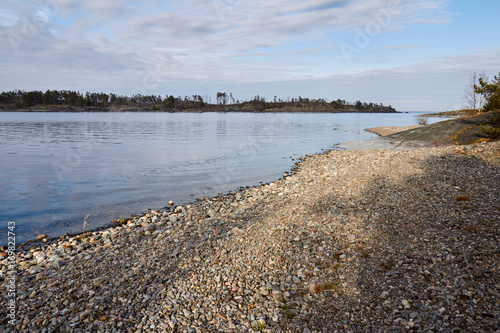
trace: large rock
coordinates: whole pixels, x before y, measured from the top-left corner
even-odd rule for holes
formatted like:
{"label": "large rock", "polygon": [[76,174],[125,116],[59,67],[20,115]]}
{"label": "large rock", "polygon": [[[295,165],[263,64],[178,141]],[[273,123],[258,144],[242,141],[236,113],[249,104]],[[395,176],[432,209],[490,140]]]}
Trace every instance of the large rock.
{"label": "large rock", "polygon": [[500,112],[496,111],[475,116],[463,117],[444,121],[377,138],[365,140],[347,142],[337,145],[337,148],[349,150],[395,149],[404,149],[448,146],[468,144],[487,137],[481,131],[480,125],[491,123],[500,117]]}

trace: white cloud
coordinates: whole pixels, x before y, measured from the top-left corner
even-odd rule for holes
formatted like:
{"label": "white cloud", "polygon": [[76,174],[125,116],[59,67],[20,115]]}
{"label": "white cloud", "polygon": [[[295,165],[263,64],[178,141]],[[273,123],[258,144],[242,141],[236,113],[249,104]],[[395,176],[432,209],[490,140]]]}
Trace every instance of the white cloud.
{"label": "white cloud", "polygon": [[413,23],[428,24],[444,24],[452,22],[452,13],[448,12],[445,8],[449,1],[445,0],[439,1],[424,1],[406,2],[402,7],[409,20],[407,21]]}
{"label": "white cloud", "polygon": [[19,19],[17,15],[12,11],[7,9],[0,8],[0,27],[6,28],[11,27],[15,25]]}
{"label": "white cloud", "polygon": [[405,44],[403,45],[399,45],[385,46],[384,49],[391,50],[396,50],[400,49],[413,48],[421,46],[417,44]]}

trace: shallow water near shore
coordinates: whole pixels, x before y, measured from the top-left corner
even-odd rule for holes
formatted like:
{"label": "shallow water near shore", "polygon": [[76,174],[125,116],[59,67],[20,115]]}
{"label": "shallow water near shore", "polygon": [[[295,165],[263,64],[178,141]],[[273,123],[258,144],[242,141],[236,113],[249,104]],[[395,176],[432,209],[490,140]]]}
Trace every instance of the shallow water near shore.
{"label": "shallow water near shore", "polygon": [[242,186],[250,186],[275,180],[291,169],[299,157],[332,149],[341,142],[374,138],[375,134],[364,132],[365,127],[413,125],[416,113],[386,114],[355,114],[211,113],[37,113],[1,112],[0,117],[0,153],[2,164],[0,171],[0,227],[5,240],[8,221],[16,221],[16,240],[18,244],[43,233],[53,237],[95,228],[109,224],[110,220],[164,207],[170,199],[179,204],[193,201],[196,197],[210,196],[230,191]]}

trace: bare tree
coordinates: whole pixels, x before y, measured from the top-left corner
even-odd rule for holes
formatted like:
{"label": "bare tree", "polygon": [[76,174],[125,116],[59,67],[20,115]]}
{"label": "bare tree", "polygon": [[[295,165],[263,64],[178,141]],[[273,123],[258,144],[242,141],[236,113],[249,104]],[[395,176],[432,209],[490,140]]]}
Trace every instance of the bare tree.
{"label": "bare tree", "polygon": [[417,124],[420,125],[427,125],[429,120],[429,118],[424,116],[419,116],[415,118]]}
{"label": "bare tree", "polygon": [[474,86],[478,80],[478,76],[477,72],[474,72],[470,77],[465,89],[463,98],[464,100],[464,108],[476,110],[477,108],[478,101],[479,95],[475,93]]}
{"label": "bare tree", "polygon": [[464,97],[463,95],[464,103],[464,108],[469,109],[480,111],[483,106],[485,102],[484,97],[480,94],[476,93],[474,86],[478,84],[480,79],[487,80],[487,76],[483,70],[483,73],[479,74],[475,72],[471,75],[464,91]]}

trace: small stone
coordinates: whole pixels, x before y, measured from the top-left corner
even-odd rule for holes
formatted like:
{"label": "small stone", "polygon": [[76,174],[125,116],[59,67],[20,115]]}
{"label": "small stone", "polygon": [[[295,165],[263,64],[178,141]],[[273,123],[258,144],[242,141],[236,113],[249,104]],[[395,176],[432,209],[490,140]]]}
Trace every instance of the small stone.
{"label": "small stone", "polygon": [[65,264],[65,262],[63,260],[59,259],[57,260],[55,260],[52,262],[50,264],[51,267],[59,269],[63,267]]}
{"label": "small stone", "polygon": [[260,290],[260,294],[264,296],[268,296],[270,294],[268,290],[264,288],[261,288]]}
{"label": "small stone", "polygon": [[144,230],[145,231],[154,232],[156,230],[156,226],[152,224],[148,224],[150,223],[147,224],[143,226]]}
{"label": "small stone", "polygon": [[61,258],[57,255],[55,255],[51,257],[47,260],[50,262],[56,261],[57,260],[61,260]]}
{"label": "small stone", "polygon": [[464,320],[463,318],[458,317],[453,320],[453,325],[457,327],[461,326],[463,324]]}
{"label": "small stone", "polygon": [[36,238],[37,241],[40,241],[48,237],[49,236],[45,234],[41,234],[40,236],[39,234]]}
{"label": "small stone", "polygon": [[233,234],[240,234],[244,232],[243,230],[237,227],[236,227],[232,229],[231,232]]}
{"label": "small stone", "polygon": [[281,291],[277,290],[273,290],[272,293],[273,298],[277,300],[279,300],[283,298],[283,295]]}
{"label": "small stone", "polygon": [[39,264],[43,262],[44,260],[45,262],[46,256],[44,253],[41,253],[36,256],[36,260],[37,264]]}
{"label": "small stone", "polygon": [[100,277],[98,278],[97,278],[93,280],[93,284],[96,286],[100,286],[105,280],[105,278],[104,277]]}
{"label": "small stone", "polygon": [[409,302],[407,301],[409,300],[403,300],[402,303],[405,309],[409,309],[411,306]]}
{"label": "small stone", "polygon": [[174,201],[168,201],[168,205],[173,206],[174,205]]}

